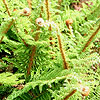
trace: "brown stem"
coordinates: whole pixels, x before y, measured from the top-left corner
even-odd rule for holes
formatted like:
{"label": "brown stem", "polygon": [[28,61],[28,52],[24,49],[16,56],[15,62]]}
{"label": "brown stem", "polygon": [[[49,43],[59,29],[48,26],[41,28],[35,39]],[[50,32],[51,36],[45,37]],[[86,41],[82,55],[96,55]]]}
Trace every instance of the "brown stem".
{"label": "brown stem", "polygon": [[[27,76],[31,75],[30,74],[30,71],[32,67],[33,62],[33,58],[35,54],[36,50],[36,46],[34,46],[32,50],[31,56],[30,57],[30,61],[27,71]],[[48,4],[48,0],[44,1],[46,2],[47,14],[47,18],[49,21],[49,16],[50,18],[49,13]],[[37,33],[34,39],[35,39],[36,42],[39,38],[39,34],[41,33]],[[40,13],[40,18],[42,16]],[[36,30],[39,30],[39,26],[38,29]],[[42,6],[41,9],[42,11]]]}
{"label": "brown stem", "polygon": [[7,27],[2,33],[6,34],[9,29],[12,25],[14,21],[13,18],[12,20],[8,26]]}
{"label": "brown stem", "polygon": [[36,48],[36,47],[35,45],[32,49],[32,52],[30,58],[30,62],[28,66],[27,73],[27,75],[30,75],[30,71],[33,63],[33,58],[35,54]]}
{"label": "brown stem", "polygon": [[[30,56],[30,60],[27,70],[27,76],[31,75],[30,74],[31,69],[33,64],[33,58],[35,54],[36,50],[36,46],[33,46],[31,55]],[[34,39],[35,39],[36,42],[39,38],[40,33],[37,33]],[[36,30],[39,30],[39,26],[38,29]]]}
{"label": "brown stem", "polygon": [[66,100],[76,92],[76,90],[74,90],[63,99]]}
{"label": "brown stem", "polygon": [[[13,18],[12,20],[8,26],[8,27],[1,33],[6,34],[9,29],[12,25],[14,21]],[[4,36],[2,36],[0,42],[1,43],[4,38]]]}
{"label": "brown stem", "polygon": [[[30,60],[27,70],[27,76],[31,75],[30,74],[31,69],[33,64],[33,59],[35,55],[36,50],[36,46],[33,46],[31,56],[30,54],[30,58],[29,62]],[[35,37],[34,38],[36,42],[39,38],[40,33],[37,33]],[[43,6],[41,6],[41,10],[40,17],[42,17],[42,14],[41,14],[43,11]],[[41,28],[39,27],[36,29],[39,30]],[[26,0],[29,1],[31,0]]]}
{"label": "brown stem", "polygon": [[6,0],[3,0],[3,2],[6,8],[8,14],[11,18],[11,15],[9,11],[9,9],[7,5]]}
{"label": "brown stem", "polygon": [[25,34],[28,34],[28,32],[25,28],[24,30]]}
{"label": "brown stem", "polygon": [[29,8],[32,9],[32,0],[27,0]]}
{"label": "brown stem", "polygon": [[99,27],[97,29],[91,36],[85,45],[82,51],[83,52],[85,52],[86,49],[89,45],[93,39],[100,29],[100,24]]}
{"label": "brown stem", "polygon": [[[50,17],[49,6],[48,0],[45,0],[46,9],[47,13],[47,20],[50,20]],[[48,30],[51,31],[52,30],[51,23]],[[53,40],[53,37],[48,38],[51,40]],[[55,43],[51,42],[49,43],[52,45]]]}
{"label": "brown stem", "polygon": [[64,50],[63,49],[61,40],[60,35],[57,34],[59,46],[62,58],[63,59],[64,69],[68,69],[69,67],[67,62],[66,62]]}
{"label": "brown stem", "polygon": [[47,13],[47,20],[50,20],[50,17],[49,6],[48,0],[45,0],[46,9]]}
{"label": "brown stem", "polygon": [[[52,30],[51,23],[48,30],[51,31]],[[48,39],[52,41],[53,39],[53,37],[51,37]],[[51,45],[55,44],[53,43],[55,42],[50,42]]]}
{"label": "brown stem", "polygon": [[2,41],[4,37],[4,36],[2,36],[0,41],[0,45]]}
{"label": "brown stem", "polygon": [[20,37],[22,40],[25,46],[28,47],[28,45],[25,41],[25,40]]}

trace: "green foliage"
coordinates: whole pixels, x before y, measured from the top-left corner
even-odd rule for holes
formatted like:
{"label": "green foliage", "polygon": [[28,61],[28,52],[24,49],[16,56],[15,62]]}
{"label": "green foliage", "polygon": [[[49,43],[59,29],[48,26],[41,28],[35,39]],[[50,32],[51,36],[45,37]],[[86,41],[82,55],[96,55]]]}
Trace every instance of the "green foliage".
{"label": "green foliage", "polygon": [[[79,12],[71,7],[72,3],[77,3],[81,0],[50,0],[52,1],[46,0],[32,0],[31,7],[32,5],[31,14],[28,16],[24,16],[23,9],[29,6],[27,0],[15,0],[17,1],[10,0],[6,0],[7,8],[2,0],[0,2],[0,56],[0,99],[2,100],[6,99],[7,100],[65,100],[65,97],[69,95],[71,91],[76,90],[74,94],[69,97],[69,100],[82,100],[82,96],[81,94],[82,90],[80,85],[87,86],[89,87],[90,91],[89,95],[85,97],[85,100],[99,100],[100,94],[100,81],[99,83],[100,75],[100,64],[99,66],[100,60],[100,52],[95,51],[100,47],[99,42],[95,42],[100,36],[100,32],[97,33],[90,42],[90,44],[86,47],[85,52],[81,52],[92,35],[97,29],[100,25],[100,0],[90,0],[94,4],[89,6],[83,3],[82,2],[82,7]],[[72,19],[73,21],[72,25],[70,30],[66,25],[66,19]],[[44,21],[41,26],[38,25],[42,23],[37,23],[36,19],[41,17]],[[64,62],[63,55],[65,59],[69,66],[69,69],[64,69]],[[49,11],[47,11],[47,6],[45,1],[49,1],[48,2]],[[7,10],[9,10],[11,16],[8,15]],[[61,39],[61,43],[59,42],[58,35]],[[50,18],[47,21],[48,13]],[[53,38],[54,39],[50,39],[50,37]]]}
{"label": "green foliage", "polygon": [[7,72],[5,73],[1,73],[0,76],[0,80],[1,78],[0,82],[1,84],[8,85],[13,85],[23,83],[25,81],[23,79],[21,80],[18,79],[24,74],[16,74],[12,75],[14,74]]}

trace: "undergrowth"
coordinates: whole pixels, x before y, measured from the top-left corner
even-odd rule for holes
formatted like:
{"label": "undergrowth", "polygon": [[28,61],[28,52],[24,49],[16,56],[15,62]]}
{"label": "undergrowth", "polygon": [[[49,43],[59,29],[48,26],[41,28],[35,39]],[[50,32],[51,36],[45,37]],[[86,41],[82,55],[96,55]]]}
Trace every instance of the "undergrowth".
{"label": "undergrowth", "polygon": [[86,2],[82,2],[81,0],[14,0],[0,0],[0,59],[0,100],[68,100],[66,99],[73,100],[100,100],[100,42],[99,37],[100,39],[100,0],[82,0]]}

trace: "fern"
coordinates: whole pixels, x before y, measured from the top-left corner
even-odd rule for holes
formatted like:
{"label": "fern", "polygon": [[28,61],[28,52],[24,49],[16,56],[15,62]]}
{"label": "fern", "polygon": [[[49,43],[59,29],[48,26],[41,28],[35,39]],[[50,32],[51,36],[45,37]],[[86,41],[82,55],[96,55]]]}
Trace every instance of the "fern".
{"label": "fern", "polygon": [[[100,13],[99,15],[100,9],[100,1],[98,0],[84,1],[83,4],[81,0],[39,0],[34,0],[34,2],[31,0],[18,0],[13,2],[12,0],[1,0],[0,3],[0,62],[0,99],[3,100],[5,99],[10,100],[65,100],[67,99],[72,100],[77,99],[81,100],[85,98],[85,100],[92,99],[90,100],[95,100],[95,99],[99,100],[99,90],[100,92],[99,84],[100,86],[99,80],[100,66],[99,41],[98,39],[98,44],[95,44],[97,39],[100,38],[99,33],[100,35]],[[89,89],[89,94],[85,96],[81,92],[85,89],[81,89],[87,85]],[[66,24],[66,20],[71,19],[73,23],[69,25],[70,29]],[[81,6],[81,8],[77,8],[81,11],[77,11],[77,9],[72,8],[72,5],[77,6],[75,7]],[[93,5],[90,4],[93,3]]]}
{"label": "fern", "polygon": [[[23,79],[19,80],[19,78],[24,74],[17,74],[13,75],[12,73],[7,72],[5,73],[0,74],[0,80],[1,78],[0,82],[1,84],[8,85],[13,85],[21,83],[25,82],[24,81]],[[9,80],[10,80],[10,81],[9,82]]]}

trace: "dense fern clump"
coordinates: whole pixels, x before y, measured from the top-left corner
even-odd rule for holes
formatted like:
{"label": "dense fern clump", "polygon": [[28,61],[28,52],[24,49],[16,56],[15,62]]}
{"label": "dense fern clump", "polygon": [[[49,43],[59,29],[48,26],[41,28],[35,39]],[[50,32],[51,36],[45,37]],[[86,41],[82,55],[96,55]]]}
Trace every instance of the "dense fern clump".
{"label": "dense fern clump", "polygon": [[100,40],[98,40],[100,37],[100,0],[14,0],[0,0],[0,59],[0,100],[68,100],[66,99],[73,100],[100,100]]}

